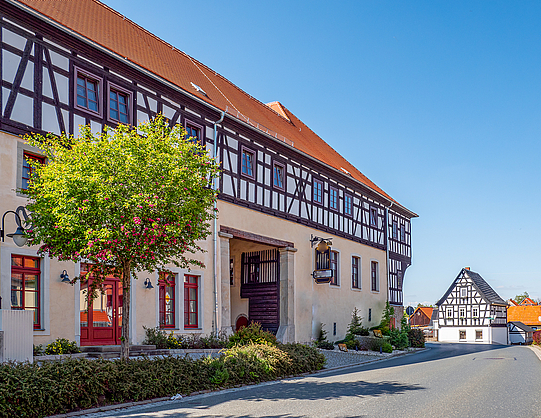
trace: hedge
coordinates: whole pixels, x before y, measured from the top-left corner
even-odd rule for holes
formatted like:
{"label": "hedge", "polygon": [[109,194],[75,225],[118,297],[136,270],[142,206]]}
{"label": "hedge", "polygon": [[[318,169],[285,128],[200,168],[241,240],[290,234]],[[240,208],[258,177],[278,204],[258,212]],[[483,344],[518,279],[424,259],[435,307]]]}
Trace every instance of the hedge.
{"label": "hedge", "polygon": [[238,346],[225,350],[219,358],[206,358],[195,360],[185,357],[174,357],[131,359],[127,361],[109,360],[68,359],[60,362],[5,364],[0,366],[0,417],[41,417],[115,403],[136,401],[180,394],[184,395],[203,390],[211,390],[266,381],[317,370],[323,367],[326,358],[314,348],[298,344],[275,345],[254,345]]}

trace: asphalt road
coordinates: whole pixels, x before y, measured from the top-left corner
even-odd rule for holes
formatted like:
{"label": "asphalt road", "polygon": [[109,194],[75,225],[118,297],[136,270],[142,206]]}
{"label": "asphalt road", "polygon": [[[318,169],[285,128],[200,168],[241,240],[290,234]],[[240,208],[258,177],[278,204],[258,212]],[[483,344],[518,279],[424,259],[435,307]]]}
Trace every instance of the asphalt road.
{"label": "asphalt road", "polygon": [[310,376],[292,379],[219,393],[189,397],[179,401],[170,401],[159,404],[136,407],[127,410],[88,415],[94,417],[117,417],[130,418],[153,417],[173,418],[182,417],[312,417],[486,417],[541,417],[541,362],[530,348],[521,346],[510,346],[459,344],[428,344],[429,350],[419,353],[366,365],[325,372]]}

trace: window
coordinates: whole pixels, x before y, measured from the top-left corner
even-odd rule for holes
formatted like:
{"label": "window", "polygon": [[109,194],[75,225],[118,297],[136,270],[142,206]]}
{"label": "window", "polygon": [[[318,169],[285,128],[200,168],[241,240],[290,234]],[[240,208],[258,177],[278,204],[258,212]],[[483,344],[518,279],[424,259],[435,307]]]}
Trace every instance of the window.
{"label": "window", "polygon": [[481,330],[477,330],[475,331],[476,335],[476,340],[482,340],[483,338],[483,331]]}
{"label": "window", "polygon": [[44,157],[39,157],[25,152],[23,155],[22,179],[22,183],[21,187],[23,190],[27,190],[29,180],[34,170],[32,166],[29,164],[29,160],[31,161],[35,161],[43,165],[45,161]]}
{"label": "window", "polygon": [[77,108],[101,116],[102,112],[100,104],[102,95],[101,92],[101,78],[95,76],[87,72],[76,67],[76,79],[75,102]]}
{"label": "window", "polygon": [[338,252],[336,251],[330,251],[330,268],[333,272],[333,277],[330,283],[330,284],[335,285],[339,285],[339,281],[338,274],[339,274],[338,267]]}
{"label": "window", "polygon": [[161,328],[175,328],[175,284],[176,278],[172,273],[162,272],[159,275],[158,287],[159,285],[159,324]]}
{"label": "window", "polygon": [[377,219],[377,209],[372,207],[370,209],[370,225],[372,226],[376,226],[376,228],[378,224]]}
{"label": "window", "polygon": [[279,189],[284,190],[284,172],[285,174],[284,165],[281,164],[276,162],[275,162],[273,166],[273,186]]}
{"label": "window", "polygon": [[398,240],[398,226],[396,222],[394,221],[393,220],[392,227],[392,238],[396,240],[397,238]]}
{"label": "window", "polygon": [[405,224],[401,224],[400,231],[400,241],[402,242],[406,242],[405,235]]}
{"label": "window", "polygon": [[352,196],[348,194],[345,194],[344,197],[344,211],[345,215],[350,216],[352,216],[353,211],[352,208],[353,204],[352,203]]}
{"label": "window", "polygon": [[199,313],[198,306],[198,277],[193,275],[184,275],[184,322],[185,328],[198,328],[198,317]]}
{"label": "window", "polygon": [[465,316],[465,308],[461,307],[460,309],[459,307],[459,316],[460,318],[464,318]]}
{"label": "window", "polygon": [[461,288],[460,289],[460,297],[462,298],[466,298],[467,296],[467,288],[463,287]]}
{"label": "window", "polygon": [[372,320],[372,310],[373,309],[369,308],[368,313],[368,321],[371,322]]}
{"label": "window", "polygon": [[472,317],[477,318],[478,316],[478,308],[472,308]]}
{"label": "window", "polygon": [[40,264],[40,259],[35,257],[12,255],[11,260],[11,309],[16,310],[31,310],[34,314],[34,329],[40,329],[40,279],[41,275]]}
{"label": "window", "polygon": [[132,93],[116,85],[109,83],[108,85],[109,107],[109,112],[108,119],[111,121],[127,124],[131,123]]}
{"label": "window", "polygon": [[190,139],[191,142],[197,143],[201,145],[204,145],[202,135],[202,126],[200,126],[186,120],[185,124],[185,128],[187,133],[186,136],[187,139]]}
{"label": "window", "polygon": [[453,316],[453,312],[452,308],[447,308],[447,313],[446,317],[451,319]]}
{"label": "window", "polygon": [[323,184],[321,181],[314,179],[313,182],[313,200],[314,202],[319,204],[323,204]]}
{"label": "window", "polygon": [[255,154],[254,152],[244,148],[242,149],[241,172],[241,173],[246,176],[253,178],[255,177],[254,172],[254,158]]}
{"label": "window", "polygon": [[466,330],[459,330],[459,339],[461,340],[465,340],[466,338]]}
{"label": "window", "polygon": [[379,292],[379,286],[378,267],[378,262],[374,261],[371,261],[371,290],[375,292]]}
{"label": "window", "polygon": [[361,284],[359,278],[359,270],[360,258],[355,256],[352,256],[352,288],[359,289],[361,288]]}
{"label": "window", "polygon": [[338,190],[335,188],[331,186],[330,188],[329,197],[329,207],[334,210],[338,210]]}

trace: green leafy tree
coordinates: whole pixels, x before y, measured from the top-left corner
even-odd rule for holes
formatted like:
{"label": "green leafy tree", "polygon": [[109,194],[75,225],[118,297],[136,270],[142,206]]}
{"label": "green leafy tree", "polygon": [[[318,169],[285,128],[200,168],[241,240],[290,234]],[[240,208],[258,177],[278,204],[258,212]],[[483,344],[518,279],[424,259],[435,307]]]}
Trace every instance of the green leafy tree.
{"label": "green leafy tree", "polygon": [[199,145],[186,138],[186,131],[180,125],[170,128],[166,120],[159,115],[152,121],[137,128],[121,125],[97,135],[92,134],[89,127],[82,128],[80,138],[32,135],[27,137],[28,143],[42,149],[48,158],[48,164],[41,166],[33,164],[34,171],[27,192],[30,202],[27,206],[32,213],[32,229],[28,232],[30,244],[41,244],[40,251],[60,260],[88,260],[91,264],[89,275],[93,280],[87,298],[92,300],[106,275],[112,275],[121,279],[123,287],[122,344],[121,357],[125,360],[129,355],[130,280],[136,272],[163,269],[169,264],[184,268],[201,263],[191,258],[191,254],[203,251],[198,244],[210,234],[210,221],[217,215],[211,210],[217,194],[208,185],[218,173],[218,166]]}
{"label": "green leafy tree", "polygon": [[515,296],[514,300],[519,304],[524,300],[524,299],[529,298],[529,293],[526,291],[523,293]]}

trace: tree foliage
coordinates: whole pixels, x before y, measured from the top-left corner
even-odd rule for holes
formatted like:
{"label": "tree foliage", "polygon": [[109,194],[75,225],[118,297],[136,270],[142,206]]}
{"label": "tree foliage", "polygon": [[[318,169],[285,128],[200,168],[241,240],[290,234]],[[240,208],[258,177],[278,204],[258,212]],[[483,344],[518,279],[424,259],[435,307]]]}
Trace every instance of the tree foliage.
{"label": "tree foliage", "polygon": [[514,300],[519,304],[524,300],[524,299],[529,298],[529,293],[526,291],[523,293],[515,296]]}
{"label": "tree foliage", "polygon": [[[186,137],[186,131],[179,125],[171,128],[161,115],[137,128],[121,125],[97,135],[93,134],[88,126],[82,128],[79,138],[34,135],[26,137],[29,143],[42,149],[49,162],[45,165],[33,164],[34,171],[26,194],[31,200],[27,206],[32,213],[32,229],[28,231],[29,244],[41,244],[40,252],[59,259],[76,261],[83,259],[90,261],[93,293],[107,274],[122,278],[124,290],[123,297],[123,321],[127,321],[129,313],[129,283],[135,272],[163,269],[167,263],[183,268],[202,264],[188,255],[203,251],[197,242],[206,238],[210,232],[210,221],[216,216],[211,208],[217,196],[208,183],[218,174],[218,166],[200,146]],[[123,325],[123,338],[127,340],[127,324],[125,334]]]}

